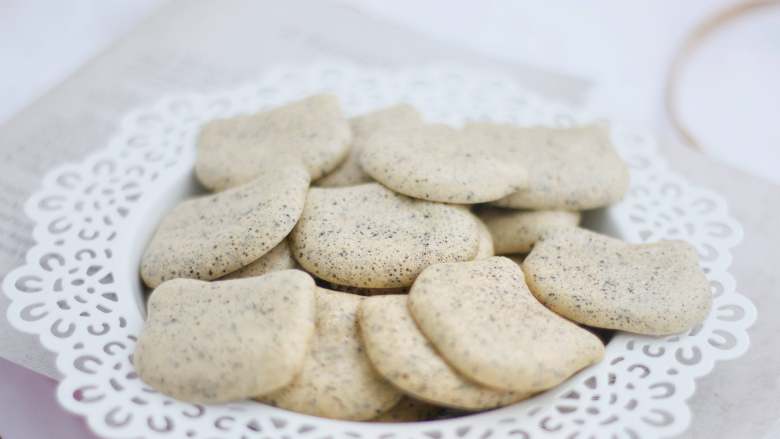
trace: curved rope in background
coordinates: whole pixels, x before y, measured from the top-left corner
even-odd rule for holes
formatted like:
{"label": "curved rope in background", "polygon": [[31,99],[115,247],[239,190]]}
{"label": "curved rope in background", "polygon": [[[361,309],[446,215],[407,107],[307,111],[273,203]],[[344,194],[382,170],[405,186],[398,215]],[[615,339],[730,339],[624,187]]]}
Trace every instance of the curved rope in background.
{"label": "curved rope in background", "polygon": [[667,78],[665,90],[665,106],[674,129],[686,143],[694,149],[703,150],[702,146],[687,127],[682,123],[678,109],[678,100],[679,80],[684,66],[698,47],[717,30],[735,19],[763,8],[773,6],[780,6],[780,0],[751,0],[736,4],[717,13],[700,24],[684,41],[672,60]]}

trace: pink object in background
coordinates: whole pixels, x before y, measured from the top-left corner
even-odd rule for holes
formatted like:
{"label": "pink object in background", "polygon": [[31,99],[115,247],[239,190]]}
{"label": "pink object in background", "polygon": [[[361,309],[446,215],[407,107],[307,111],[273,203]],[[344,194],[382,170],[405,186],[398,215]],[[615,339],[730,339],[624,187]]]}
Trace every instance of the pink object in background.
{"label": "pink object in background", "polygon": [[29,439],[46,438],[69,439],[97,439],[81,418],[65,411],[56,400],[56,381],[0,358],[0,438],[5,439]]}

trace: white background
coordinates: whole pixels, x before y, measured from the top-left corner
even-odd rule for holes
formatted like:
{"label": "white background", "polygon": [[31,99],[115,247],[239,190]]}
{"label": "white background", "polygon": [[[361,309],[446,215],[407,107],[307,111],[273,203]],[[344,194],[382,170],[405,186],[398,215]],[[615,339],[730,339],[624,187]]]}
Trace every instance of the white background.
{"label": "white background", "polygon": [[[485,0],[481,1],[339,0],[370,13],[423,32],[504,59],[535,65],[591,79],[595,85],[589,104],[608,116],[670,133],[661,99],[669,62],[686,35],[714,13],[738,2],[731,0],[652,0],[533,1]],[[708,153],[723,161],[780,184],[780,22],[780,5],[735,20],[709,38],[687,65],[681,82],[680,105],[683,120]],[[164,0],[98,0],[44,1],[0,0],[0,122],[8,119],[112,43]]]}

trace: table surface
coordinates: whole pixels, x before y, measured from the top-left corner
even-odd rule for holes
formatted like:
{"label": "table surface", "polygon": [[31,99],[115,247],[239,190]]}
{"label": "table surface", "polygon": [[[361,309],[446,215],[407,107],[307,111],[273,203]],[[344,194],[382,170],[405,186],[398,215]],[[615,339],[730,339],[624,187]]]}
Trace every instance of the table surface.
{"label": "table surface", "polygon": [[[569,6],[567,11],[532,3],[521,10],[499,1],[487,2],[482,8],[462,3],[448,4],[448,20],[432,20],[433,13],[445,7],[441,3],[422,11],[411,2],[365,2],[360,7],[368,13],[410,28],[392,31],[435,38],[430,47],[458,47],[509,68],[528,62],[588,79],[580,81],[570,78],[571,89],[558,96],[576,105],[586,105],[656,129],[677,169],[701,178],[701,183],[717,189],[728,198],[737,218],[752,227],[746,230],[745,243],[736,250],[734,270],[745,290],[761,310],[778,308],[776,271],[771,262],[777,260],[777,252],[763,241],[768,236],[778,236],[771,219],[779,215],[780,191],[775,185],[757,177],[777,157],[759,141],[746,142],[750,152],[734,160],[734,144],[713,143],[710,153],[753,172],[754,177],[719,165],[681,147],[658,112],[664,65],[677,38],[705,15],[710,6],[730,3],[726,0],[706,1],[700,0],[673,7],[651,6],[638,11],[601,0],[585,6]],[[0,119],[17,126],[26,116],[12,117],[41,96],[45,106],[47,90],[55,87],[138,23],[164,0],[147,0],[136,2],[81,0],[64,5],[16,1],[4,2],[0,22],[0,54],[4,60],[15,59],[0,74]],[[717,372],[699,381],[699,389],[691,401],[695,419],[685,437],[780,437],[780,405],[776,396],[780,387],[779,352],[773,348],[780,330],[777,322],[760,317],[751,334],[754,346],[743,359],[719,365]],[[0,359],[0,436],[6,439],[33,437],[92,437],[81,419],[67,414],[57,406],[54,396],[56,382]],[[319,47],[319,51],[359,57],[366,54],[342,41],[340,47]],[[564,40],[550,24],[561,20],[582,38]],[[720,115],[713,113],[694,122],[697,127],[720,128],[712,122]],[[513,71],[527,81],[543,83],[528,70],[518,68]],[[624,32],[619,46],[602,44],[616,32]],[[47,413],[47,423],[31,422],[33,413]],[[685,110],[697,115],[707,108],[692,104]],[[531,31],[535,37],[527,44],[506,44],[526,38]],[[777,64],[754,66],[757,70],[773,72]],[[656,32],[659,20],[668,26],[668,32]],[[411,62],[414,58],[395,55],[395,62]],[[655,105],[637,106],[636,102],[659,102]],[[775,30],[771,19],[760,24]],[[610,50],[622,55],[608,59]],[[695,68],[713,69],[705,62]],[[641,20],[649,14],[657,20]],[[585,52],[588,56],[565,56]],[[461,32],[466,25],[471,32]]]}

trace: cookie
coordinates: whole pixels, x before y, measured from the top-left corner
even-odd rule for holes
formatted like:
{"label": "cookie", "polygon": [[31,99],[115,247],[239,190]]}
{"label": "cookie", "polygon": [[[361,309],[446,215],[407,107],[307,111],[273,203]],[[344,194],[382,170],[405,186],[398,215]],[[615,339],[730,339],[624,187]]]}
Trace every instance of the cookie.
{"label": "cookie", "polygon": [[374,181],[369,175],[365,173],[360,165],[360,155],[363,150],[364,143],[369,136],[383,129],[398,129],[402,127],[421,123],[421,118],[418,112],[411,106],[407,104],[399,104],[356,117],[350,120],[352,131],[352,141],[349,154],[344,162],[333,171],[316,182],[317,187],[335,187],[356,185]]}
{"label": "cookie", "polygon": [[342,114],[337,97],[330,95],[316,95],[280,107],[252,114],[209,122],[202,128],[197,141],[196,177],[208,190],[219,191],[246,183],[256,178],[263,169],[276,166],[281,157],[300,163],[307,169],[312,180],[316,180],[336,168],[347,156],[351,135],[349,124]]}
{"label": "cookie", "polygon": [[372,422],[384,422],[388,423],[405,422],[416,422],[435,419],[442,415],[443,408],[433,405],[405,396],[394,406],[386,412],[373,419]]}
{"label": "cookie", "polygon": [[232,279],[259,276],[275,271],[299,268],[292,255],[289,246],[288,241],[285,239],[263,256],[238,270],[223,277],[222,279]]}
{"label": "cookie", "polygon": [[365,299],[361,305],[359,317],[361,331],[366,351],[375,369],[386,379],[405,393],[423,401],[446,407],[472,411],[489,409],[509,404],[525,398],[529,394],[497,390],[489,388],[469,380],[449,366],[420,331],[411,315],[407,306],[407,296],[396,295],[394,296],[377,296]]}
{"label": "cookie", "polygon": [[490,231],[487,226],[479,217],[475,216],[474,218],[478,228],[479,236],[479,241],[477,254],[475,255],[474,259],[482,259],[496,255],[493,239]]}
{"label": "cookie", "polygon": [[579,212],[563,211],[520,211],[496,208],[487,208],[479,211],[478,215],[484,222],[492,236],[495,253],[500,255],[518,253],[527,253],[545,231],[558,227],[576,227],[579,223],[581,216]]}
{"label": "cookie", "polygon": [[316,296],[317,308],[315,333],[302,371],[289,386],[262,398],[261,401],[283,408],[311,415],[344,420],[369,420],[393,407],[401,398],[401,393],[375,372],[368,360],[359,335],[357,313],[362,297],[318,288]]}
{"label": "cookie", "polygon": [[697,253],[691,245],[681,241],[663,241],[647,244],[629,244],[619,240],[580,228],[559,229],[543,237],[523,263],[529,287],[540,301],[557,313],[571,320],[596,327],[615,329],[650,335],[663,335],[681,332],[703,321],[709,313],[712,300],[709,282],[700,268]]}
{"label": "cookie", "polygon": [[400,195],[376,183],[338,188],[312,188],[308,194],[304,211],[290,238],[293,255],[302,267],[319,278],[340,285],[368,288],[397,288],[411,285],[418,273],[431,264],[474,259],[479,239],[477,226],[471,213],[464,208],[419,200]]}
{"label": "cookie", "polygon": [[288,385],[303,367],[310,340],[314,331],[315,303],[314,292],[316,287],[312,278],[300,270],[284,270],[260,277],[214,282],[185,279],[176,279],[164,283],[153,291],[147,304],[148,315],[134,352],[133,363],[140,377],[155,389],[180,400],[196,403],[215,403],[238,400],[268,393]]}
{"label": "cookie", "polygon": [[182,202],[164,217],[142,256],[140,272],[145,283],[152,288],[167,280],[177,278],[191,278],[205,280],[213,280],[235,271],[257,260],[281,242],[294,226],[302,212],[309,184],[309,175],[300,164],[289,164],[280,167],[265,169],[250,183],[219,193]]}
{"label": "cookie", "polygon": [[525,159],[521,154],[508,154],[504,143],[495,143],[480,131],[474,130],[467,131],[440,124],[420,124],[397,130],[383,130],[367,138],[361,158],[361,165],[364,171],[379,182],[397,192],[420,199],[449,203],[472,204],[498,200],[527,186],[528,174]]}
{"label": "cookie", "polygon": [[511,260],[499,256],[476,261],[439,264],[428,267],[418,277],[409,293],[409,309],[421,331],[445,360],[467,378],[492,388],[532,393],[553,387],[581,369],[601,359],[605,348],[596,336],[548,310],[534,298],[526,286],[521,269]]}
{"label": "cookie", "polygon": [[477,131],[503,131],[502,136],[507,143],[515,143],[525,156],[528,164],[528,181],[526,187],[493,203],[502,207],[542,210],[564,210],[577,211],[603,207],[619,201],[628,189],[629,177],[627,166],[614,150],[607,127],[600,125],[592,125],[574,128],[559,129],[555,128],[520,128],[507,125],[475,124],[466,129]]}

